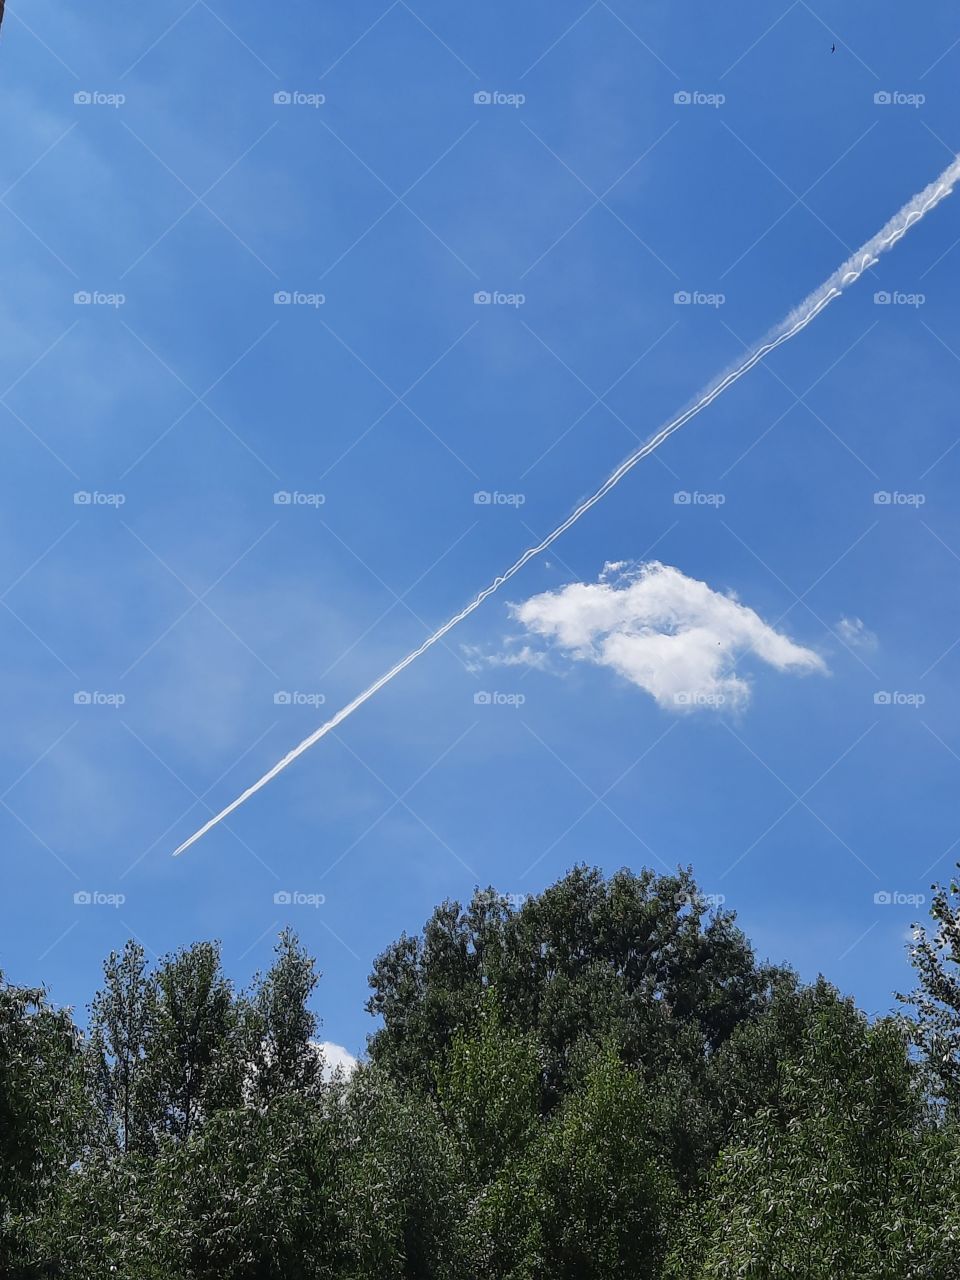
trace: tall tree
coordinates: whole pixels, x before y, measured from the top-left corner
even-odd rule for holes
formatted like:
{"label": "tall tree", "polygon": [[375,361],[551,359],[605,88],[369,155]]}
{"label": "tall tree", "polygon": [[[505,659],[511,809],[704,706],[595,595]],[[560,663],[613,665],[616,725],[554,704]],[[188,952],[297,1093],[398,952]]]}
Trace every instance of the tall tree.
{"label": "tall tree", "polygon": [[98,1137],[125,1152],[143,1149],[147,1136],[148,1119],[144,1112],[144,1078],[148,1007],[148,984],[146,958],[142,946],[130,939],[120,953],[112,952],[104,964],[104,985],[92,1002],[87,1053],[99,1122]]}
{"label": "tall tree", "polygon": [[187,1139],[207,1117],[220,1108],[240,1105],[248,1066],[242,1008],[221,968],[219,944],[206,942],[183,949],[162,961],[147,983],[144,1050],[146,1061],[142,1076],[144,1097],[155,1139],[165,1135],[181,1140]]}
{"label": "tall tree", "polygon": [[932,1087],[955,1116],[960,1108],[960,885],[955,877],[947,886],[934,884],[930,910],[932,929],[915,923],[910,955],[919,983],[911,994],[898,996],[902,1003],[915,1008],[914,1037],[922,1053]]}
{"label": "tall tree", "polygon": [[537,1131],[542,1109],[542,1066],[536,1040],[505,1025],[490,991],[476,1033],[457,1035],[447,1061],[438,1073],[438,1100],[441,1114],[458,1147],[466,1183],[476,1192],[497,1176],[509,1162],[523,1156]]}
{"label": "tall tree", "polygon": [[82,1078],[79,1037],[68,1013],[51,1008],[43,989],[29,989],[7,984],[0,974],[0,1273],[15,1276],[23,1258],[20,1242],[22,1219],[34,1213],[41,1202],[53,1196],[80,1152],[85,1118],[82,1103]]}
{"label": "tall tree", "polygon": [[307,1097],[316,1095],[322,1080],[322,1057],[315,1039],[320,1021],[308,1005],[319,979],[313,960],[301,946],[295,934],[288,929],[282,933],[275,949],[275,960],[267,974],[256,981],[249,1002],[249,1028],[252,1063],[251,1093],[261,1104],[291,1093]]}

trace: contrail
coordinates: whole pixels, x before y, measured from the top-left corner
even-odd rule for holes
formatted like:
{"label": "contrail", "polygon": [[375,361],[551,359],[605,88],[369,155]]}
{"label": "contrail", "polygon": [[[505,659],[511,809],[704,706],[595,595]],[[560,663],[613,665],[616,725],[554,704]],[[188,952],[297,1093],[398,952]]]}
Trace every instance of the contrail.
{"label": "contrail", "polygon": [[699,398],[640,447],[627,457],[593,494],[579,504],[573,512],[537,545],[528,549],[463,608],[423,642],[288,753],[266,773],[175,850],[173,857],[181,854],[279,774],[308,749],[334,729],[483,604],[485,600],[520,571],[534,557],[545,551],[623,479],[639,462],[660,447],[667,438],[698,414],[772,351],[798,334],[828,305],[878,260],[878,256],[898,242],[911,226],[949,195],[960,178],[960,155],[931,184],[911,199],[880,231],[849,258],[738,363],[709,384]]}

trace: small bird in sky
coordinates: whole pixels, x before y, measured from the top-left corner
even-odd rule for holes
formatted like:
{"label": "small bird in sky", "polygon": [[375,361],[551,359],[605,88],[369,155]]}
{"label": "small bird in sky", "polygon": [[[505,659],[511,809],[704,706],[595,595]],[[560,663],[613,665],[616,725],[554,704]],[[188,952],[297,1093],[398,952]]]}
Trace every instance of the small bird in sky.
{"label": "small bird in sky", "polygon": [[831,49],[831,53],[835,53],[836,51],[836,45],[834,42]]}

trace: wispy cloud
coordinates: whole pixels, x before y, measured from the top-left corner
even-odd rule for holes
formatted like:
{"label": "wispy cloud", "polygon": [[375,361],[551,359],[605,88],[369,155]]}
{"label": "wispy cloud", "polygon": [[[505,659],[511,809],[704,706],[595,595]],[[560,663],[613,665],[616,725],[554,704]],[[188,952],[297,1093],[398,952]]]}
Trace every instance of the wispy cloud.
{"label": "wispy cloud", "polygon": [[847,647],[873,652],[878,648],[879,642],[875,633],[867,629],[863,621],[858,617],[849,617],[843,616],[836,627],[837,634]]}
{"label": "wispy cloud", "polygon": [[[461,645],[461,651],[466,669],[470,674],[477,674],[482,670],[492,666],[506,667],[519,666],[541,669],[549,669],[549,655],[544,649],[536,649],[529,644],[523,644],[520,648],[492,654],[485,653],[480,646],[468,645]],[[513,638],[508,638],[506,644],[516,643]]]}

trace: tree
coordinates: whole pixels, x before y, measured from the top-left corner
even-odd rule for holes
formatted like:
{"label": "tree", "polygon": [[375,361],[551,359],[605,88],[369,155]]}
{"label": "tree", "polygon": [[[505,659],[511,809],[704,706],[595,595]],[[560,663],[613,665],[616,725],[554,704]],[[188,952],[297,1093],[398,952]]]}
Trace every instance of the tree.
{"label": "tree", "polygon": [[342,1118],[343,1188],[340,1210],[347,1234],[348,1261],[342,1280],[464,1280],[470,1264],[461,1249],[466,1203],[455,1143],[451,1140],[431,1099],[400,1090],[394,1081],[376,1068],[360,1067],[348,1084],[334,1087]]}
{"label": "tree", "polygon": [[[795,1276],[810,1280],[942,1280],[955,1273],[957,1234],[957,1149],[929,1121],[917,1073],[907,1054],[903,1028],[892,1018],[873,1024],[822,981],[793,1003],[794,1026],[780,1041],[775,1072],[756,1085],[761,1105],[751,1116],[748,1103],[700,1194],[691,1198],[685,1226],[678,1234],[665,1275],[685,1280],[758,1279]],[[740,1062],[763,1063],[767,1026],[741,1048]],[[769,1021],[784,1027],[787,1018],[782,1008]]]}
{"label": "tree", "polygon": [[960,885],[953,879],[948,886],[935,885],[929,913],[934,925],[932,936],[924,926],[915,923],[910,955],[918,976],[918,985],[911,994],[898,996],[901,1002],[915,1008],[916,1016],[912,1026],[914,1039],[922,1053],[932,1088],[955,1116],[960,1105]]}
{"label": "tree", "polygon": [[666,1248],[673,1193],[670,1176],[656,1162],[650,1130],[650,1107],[642,1080],[609,1049],[600,1052],[589,1069],[582,1092],[569,1095],[526,1150],[518,1150],[497,1181],[491,1185],[474,1210],[470,1234],[476,1274],[501,1280],[534,1280],[545,1275],[560,1280],[655,1280]]}
{"label": "tree", "polygon": [[219,1110],[184,1142],[164,1145],[156,1162],[152,1209],[157,1233],[156,1257],[167,1267],[165,1275],[200,1280],[339,1280],[344,1262],[342,1231],[337,1214],[340,1154],[334,1146],[335,1129],[322,1105],[287,1095],[262,1108]]}
{"label": "tree", "polygon": [[453,1043],[449,1057],[439,1073],[438,1094],[440,1114],[458,1146],[465,1180],[473,1192],[483,1188],[512,1160],[522,1157],[536,1134],[542,1108],[542,1070],[536,1039],[505,1026],[493,998],[485,1001],[476,1034],[460,1034]]}
{"label": "tree", "polygon": [[130,939],[121,953],[112,952],[104,965],[104,987],[92,1001],[87,1053],[99,1124],[98,1138],[124,1152],[143,1150],[147,1137],[148,1118],[144,1111],[144,1073],[148,1015],[146,961],[142,946]]}
{"label": "tree", "polygon": [[322,1059],[315,1039],[320,1021],[307,1005],[319,981],[313,959],[307,954],[292,931],[284,930],[275,949],[275,962],[264,978],[257,979],[249,1004],[249,1036],[252,1061],[251,1094],[260,1104],[291,1093],[307,1097],[316,1095],[322,1079]]}
{"label": "tree", "polygon": [[384,1019],[369,1045],[370,1058],[404,1087],[434,1096],[453,1044],[476,1035],[487,994],[494,993],[503,1027],[535,1040],[542,1071],[541,1110],[546,1116],[583,1083],[583,1070],[600,1044],[615,1046],[622,1062],[638,1071],[658,1103],[653,1121],[660,1155],[684,1188],[695,1184],[719,1150],[709,1075],[712,1060],[737,1029],[758,1020],[789,973],[758,962],[730,912],[711,912],[688,869],[671,876],[623,870],[606,879],[599,870],[580,867],[517,908],[491,890],[478,891],[466,909],[447,901],[432,914],[419,938],[404,936],[378,958],[373,969],[368,1010]]}
{"label": "tree", "polygon": [[134,1149],[124,1153],[101,1146],[87,1152],[64,1179],[56,1197],[38,1206],[28,1228],[30,1267],[23,1275],[68,1280],[187,1280],[178,1266],[167,1267],[159,1253],[158,1238],[173,1206],[159,1203],[155,1195],[155,1160]]}
{"label": "tree", "polygon": [[163,960],[147,982],[145,1002],[144,1067],[141,1073],[143,1103],[154,1142],[165,1136],[184,1141],[217,1109],[239,1106],[248,1069],[243,1010],[221,969],[219,944],[197,943]]}
{"label": "tree", "polygon": [[13,1276],[25,1260],[24,1222],[32,1216],[40,1203],[54,1196],[81,1148],[84,1120],[79,1038],[68,1012],[53,1010],[43,989],[29,989],[7,984],[0,974],[0,1273]]}
{"label": "tree", "polygon": [[478,891],[467,909],[447,901],[431,915],[420,939],[404,936],[377,959],[370,980],[372,991],[367,1010],[383,1018],[383,1027],[371,1038],[370,1057],[400,1080],[430,1092],[434,1087],[437,1071],[457,1034],[475,1027],[483,990],[495,987],[504,1018],[519,1029],[535,1033],[548,1054],[546,1069],[552,1106],[558,1099],[579,1042],[616,1038],[633,1064],[653,1066],[673,1035],[693,1026],[707,1051],[716,1050],[740,1023],[759,1014],[782,971],[760,965],[729,912],[710,914],[689,870],[669,876],[621,871],[607,880],[598,870],[579,867],[516,910],[491,890]]}
{"label": "tree", "polygon": [[[960,1247],[960,1126],[954,1093],[960,1042],[959,929],[955,885],[934,899],[935,937],[918,934],[918,1019],[868,1018],[823,979],[807,987],[788,971],[758,964],[730,914],[708,912],[688,871],[672,877],[578,869],[518,909],[489,890],[437,909],[418,938],[403,938],[375,962],[371,1005],[385,1020],[371,1042],[371,1062],[348,1079],[324,1082],[312,1001],[318,980],[313,961],[290,931],[281,935],[271,967],[240,995],[222,973],[218,945],[200,942],[150,967],[134,942],[108,958],[84,1049],[68,1012],[52,1009],[43,992],[0,985],[0,1275],[19,1280],[543,1280],[952,1280]],[[910,1033],[926,1056],[910,1053]]]}

